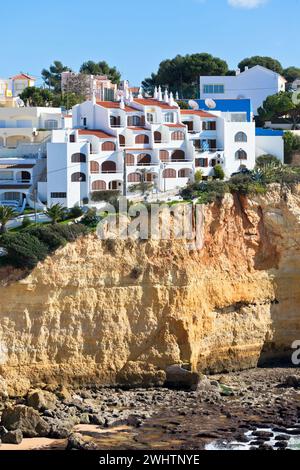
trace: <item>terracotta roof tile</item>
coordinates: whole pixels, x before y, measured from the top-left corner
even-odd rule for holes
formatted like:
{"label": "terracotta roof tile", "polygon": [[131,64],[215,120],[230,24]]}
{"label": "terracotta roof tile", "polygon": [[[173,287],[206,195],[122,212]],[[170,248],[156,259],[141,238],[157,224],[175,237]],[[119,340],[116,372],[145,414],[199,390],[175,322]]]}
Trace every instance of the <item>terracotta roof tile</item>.
{"label": "terracotta roof tile", "polygon": [[16,75],[10,78],[13,80],[25,80],[23,79],[30,80],[34,80],[34,77],[28,76],[30,75],[24,74],[23,73],[21,74]]}
{"label": "terracotta roof tile", "polygon": [[148,98],[150,99],[134,99],[134,102],[144,106],[155,106],[159,107],[163,109],[172,109],[177,110],[178,108],[177,106],[173,106],[173,107],[163,101],[161,102],[152,98]]}
{"label": "terracotta roof tile", "polygon": [[181,109],[181,114],[184,115],[199,115],[201,117],[215,118],[218,117],[214,115],[205,111],[199,110],[189,110]]}
{"label": "terracotta roof tile", "polygon": [[172,128],[184,128],[187,127],[183,124],[179,123],[175,124],[171,123],[164,123],[165,126]]}
{"label": "terracotta roof tile", "polygon": [[87,129],[89,130],[81,129],[79,130],[78,131],[79,135],[93,135],[101,139],[105,138],[109,138],[116,139],[116,136],[114,136],[102,130],[93,130]]}
{"label": "terracotta roof tile", "polygon": [[[98,103],[97,101],[97,105],[101,106],[107,109],[121,109],[120,106],[120,102],[103,101],[99,101]],[[138,110],[128,105],[125,105],[125,111],[129,113],[132,112],[138,112]]]}

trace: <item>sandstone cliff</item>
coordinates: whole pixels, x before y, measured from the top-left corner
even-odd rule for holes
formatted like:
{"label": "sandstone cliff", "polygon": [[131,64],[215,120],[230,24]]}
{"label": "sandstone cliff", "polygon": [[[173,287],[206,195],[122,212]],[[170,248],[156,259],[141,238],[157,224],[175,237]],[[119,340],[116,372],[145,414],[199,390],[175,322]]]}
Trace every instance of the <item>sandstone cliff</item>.
{"label": "sandstone cliff", "polygon": [[255,367],[260,360],[288,354],[293,341],[300,338],[300,230],[300,191],[283,196],[275,189],[267,195],[249,199],[227,195],[222,203],[205,207],[205,244],[201,251],[188,251],[182,241],[157,241],[136,242],[132,241],[102,242],[94,235],[81,239],[57,252],[25,277],[16,272],[5,275],[0,287],[0,375],[5,378],[11,394],[23,394],[32,385],[43,382],[85,384],[93,383],[110,384],[118,382],[145,382],[162,380],[166,366],[176,363],[190,363],[195,371],[221,371]]}

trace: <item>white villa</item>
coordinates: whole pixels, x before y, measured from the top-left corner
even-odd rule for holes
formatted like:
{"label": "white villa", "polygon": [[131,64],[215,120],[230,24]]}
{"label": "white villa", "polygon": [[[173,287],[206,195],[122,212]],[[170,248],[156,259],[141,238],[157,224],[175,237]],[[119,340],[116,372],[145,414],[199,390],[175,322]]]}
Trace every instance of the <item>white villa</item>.
{"label": "white villa", "polygon": [[252,68],[246,67],[242,73],[238,68],[235,76],[200,76],[200,99],[251,99],[254,113],[256,116],[258,109],[263,103],[268,96],[273,95],[285,90],[286,84],[287,83],[284,77],[277,73],[258,65]]}
{"label": "white villa", "polygon": [[64,120],[60,108],[38,108],[23,107],[19,108],[0,108],[0,203],[3,205],[12,205],[20,209],[24,204],[29,203],[31,198],[33,189],[37,188],[37,182],[46,177],[46,144],[51,138],[51,131],[54,129],[61,129],[64,125]]}
{"label": "white villa", "polygon": [[[200,169],[205,177],[213,176],[215,164],[221,164],[227,176],[239,171],[241,167],[254,168],[256,156],[260,153],[256,151],[255,123],[240,112],[224,113],[218,111],[210,112],[198,110],[180,110],[172,95],[158,89],[152,99],[134,98],[131,93],[127,100],[122,97],[120,102],[107,102],[92,100],[73,107],[73,129],[53,130],[51,142],[47,146],[47,181],[38,184],[40,198],[49,205],[56,203],[60,203],[67,207],[87,202],[95,191],[118,190],[127,194],[130,186],[139,183],[142,177],[140,169],[146,170],[146,179],[154,183],[154,191],[158,193],[182,187],[194,179],[195,172]],[[269,140],[260,135],[260,143],[263,153],[268,153]]]}

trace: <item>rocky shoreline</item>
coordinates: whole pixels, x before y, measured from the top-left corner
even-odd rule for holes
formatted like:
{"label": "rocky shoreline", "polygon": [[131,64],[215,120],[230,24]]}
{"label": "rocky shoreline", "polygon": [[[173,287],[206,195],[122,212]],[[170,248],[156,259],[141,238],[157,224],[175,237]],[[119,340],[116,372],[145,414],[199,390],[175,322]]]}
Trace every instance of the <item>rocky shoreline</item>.
{"label": "rocky shoreline", "polygon": [[202,376],[195,390],[174,390],[166,388],[135,389],[131,390],[104,388],[79,389],[71,392],[64,387],[58,389],[42,384],[39,389],[31,390],[25,398],[11,400],[4,396],[1,403],[0,449],[32,448],[29,439],[37,439],[37,448],[50,448],[92,450],[125,450],[129,449],[182,450],[193,450],[223,447],[228,443],[234,442],[247,445],[250,449],[274,449],[283,450],[289,447],[290,439],[299,439],[300,450],[300,377],[294,369],[258,369],[210,377]]}

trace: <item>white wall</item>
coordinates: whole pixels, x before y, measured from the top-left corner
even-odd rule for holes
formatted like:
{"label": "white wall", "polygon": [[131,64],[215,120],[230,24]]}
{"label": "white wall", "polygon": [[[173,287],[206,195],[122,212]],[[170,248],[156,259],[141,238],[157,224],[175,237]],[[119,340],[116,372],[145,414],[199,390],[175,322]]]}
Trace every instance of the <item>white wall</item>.
{"label": "white wall", "polygon": [[282,162],[284,162],[284,141],[282,136],[256,136],[256,158],[263,155],[269,154],[274,156],[278,158]]}
{"label": "white wall", "polygon": [[[262,106],[263,102],[268,96],[273,95],[285,89],[285,82],[278,74],[258,66],[245,71],[236,76],[214,76],[200,77],[200,99],[212,98],[213,99],[240,99],[244,98],[251,99],[254,114],[257,114],[258,107]],[[226,86],[224,94],[204,93],[204,86],[209,84],[217,84]]]}

